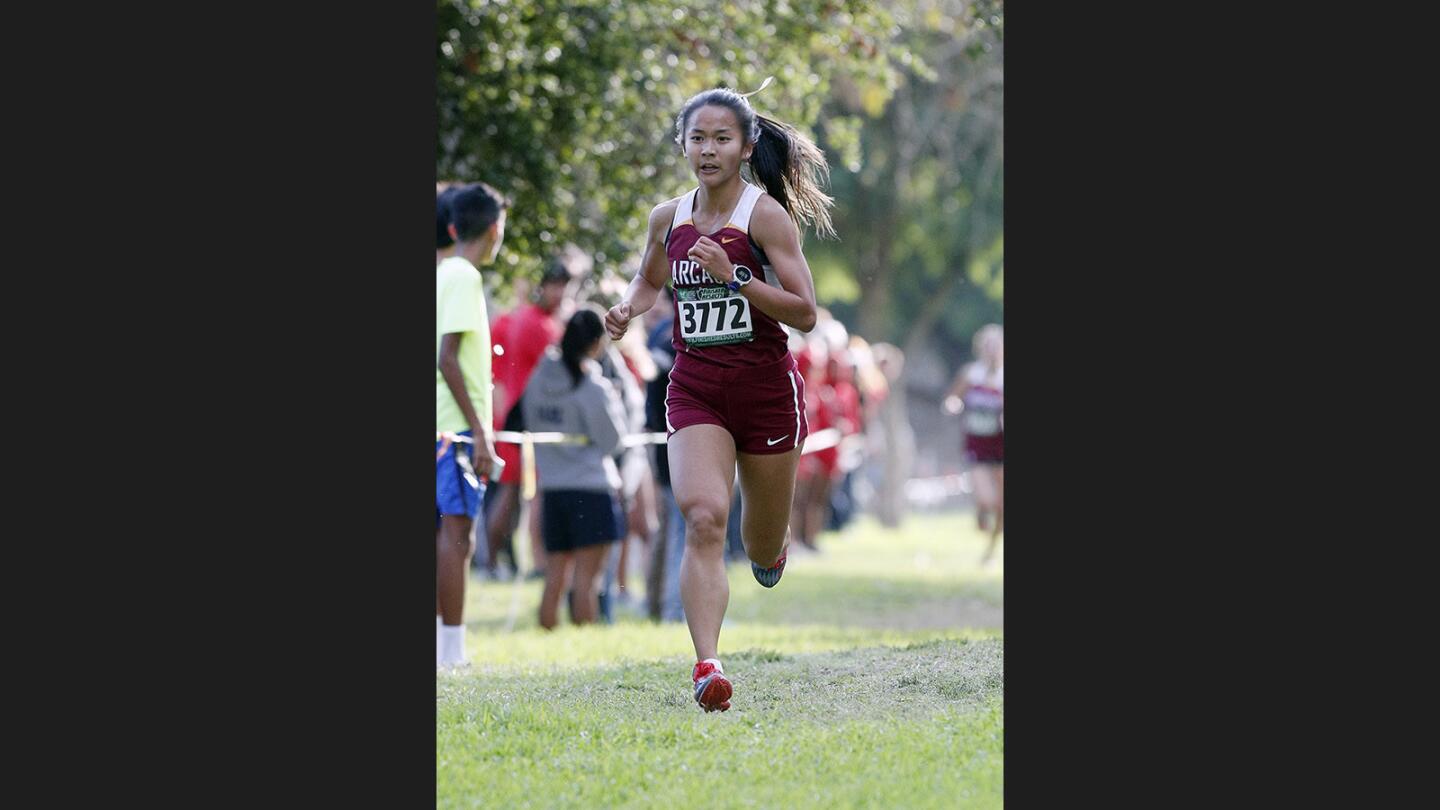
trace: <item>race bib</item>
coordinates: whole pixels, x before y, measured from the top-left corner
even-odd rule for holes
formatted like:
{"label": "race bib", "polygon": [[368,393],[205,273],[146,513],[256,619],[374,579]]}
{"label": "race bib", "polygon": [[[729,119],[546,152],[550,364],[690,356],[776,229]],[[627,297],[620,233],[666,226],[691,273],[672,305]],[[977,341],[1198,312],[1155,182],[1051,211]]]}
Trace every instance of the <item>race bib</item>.
{"label": "race bib", "polygon": [[997,435],[1001,430],[1000,415],[992,411],[967,410],[965,414],[965,427],[968,434],[976,436],[990,436]]}
{"label": "race bib", "polygon": [[749,301],[738,293],[722,286],[679,289],[675,291],[677,303],[681,336],[687,345],[700,346],[742,343],[754,340]]}

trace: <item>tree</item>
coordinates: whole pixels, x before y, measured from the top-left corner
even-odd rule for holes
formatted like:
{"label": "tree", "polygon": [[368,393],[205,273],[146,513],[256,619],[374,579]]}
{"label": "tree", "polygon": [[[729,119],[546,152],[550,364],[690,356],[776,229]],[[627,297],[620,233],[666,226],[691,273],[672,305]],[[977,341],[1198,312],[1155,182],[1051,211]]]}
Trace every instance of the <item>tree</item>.
{"label": "tree", "polygon": [[809,248],[818,291],[840,318],[854,321],[866,339],[895,342],[912,354],[938,331],[940,340],[961,354],[968,353],[969,335],[984,322],[999,319],[1003,294],[1003,3],[954,0],[920,0],[896,8],[897,24],[904,34],[898,57],[903,79],[885,101],[866,83],[842,79],[836,83],[835,111],[823,117],[828,123],[838,113],[860,114],[859,149],[843,157],[833,172],[836,226],[845,242]]}
{"label": "tree", "polygon": [[[634,272],[650,208],[694,184],[674,139],[674,117],[688,96],[714,86],[729,86],[746,93],[773,75],[776,83],[750,100],[759,111],[809,131],[829,100],[832,82],[861,83],[884,100],[897,84],[906,59],[893,16],[878,4],[859,0],[726,0],[722,2],[638,0],[437,0],[438,179],[485,180],[513,197],[500,269],[502,283],[535,269],[546,255],[571,242],[594,255],[596,272]],[[835,147],[853,151],[855,126],[835,128]]]}
{"label": "tree", "polygon": [[[819,300],[870,342],[901,344],[906,358],[901,375],[891,379],[891,392],[879,430],[886,436],[884,461],[875,504],[878,518],[886,526],[898,526],[904,513],[903,487],[911,472],[908,394],[914,389],[943,387],[945,374],[969,353],[970,335],[984,322],[1001,320],[1003,293],[1003,7],[999,1],[913,0],[894,9],[901,39],[896,65],[903,77],[891,93],[860,80],[836,79],[833,105],[822,117],[822,146],[832,153],[836,224],[841,243],[817,243],[807,248]],[[942,370],[916,362],[922,351],[938,344],[949,367]],[[917,398],[921,414],[929,397]]]}

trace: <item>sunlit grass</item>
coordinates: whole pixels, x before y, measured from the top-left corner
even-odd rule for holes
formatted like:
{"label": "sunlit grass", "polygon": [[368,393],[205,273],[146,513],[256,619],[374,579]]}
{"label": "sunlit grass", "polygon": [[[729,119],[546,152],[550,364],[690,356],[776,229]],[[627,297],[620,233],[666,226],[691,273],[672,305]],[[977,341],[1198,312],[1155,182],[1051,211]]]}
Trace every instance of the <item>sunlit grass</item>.
{"label": "sunlit grass", "polygon": [[731,599],[720,652],[735,689],[731,711],[706,715],[695,706],[688,686],[693,649],[684,623],[656,623],[617,607],[615,624],[543,631],[536,624],[539,582],[472,582],[467,601],[469,669],[437,676],[437,796],[442,807],[665,807],[706,801],[726,807],[1000,807],[1003,782],[1003,569],[977,566],[985,542],[969,514],[915,516],[898,532],[861,518],[846,533],[822,535],[823,554],[793,554],[784,578],[773,591],[757,585],[743,561],[730,567]]}
{"label": "sunlit grass", "polygon": [[[845,532],[823,534],[821,554],[793,553],[781,584],[768,591],[755,582],[746,562],[729,566],[731,597],[721,641],[721,652],[766,646],[815,651],[861,645],[904,643],[928,638],[993,636],[1003,628],[1003,543],[999,566],[983,570],[977,563],[986,543],[969,514],[913,515],[900,530],[887,530],[868,517],[859,518]],[[617,606],[614,625],[576,628],[567,623],[551,633],[539,628],[537,614],[541,585],[538,581],[496,582],[474,579],[467,593],[467,649],[476,668],[578,665],[692,655],[688,632],[683,624],[658,624]],[[633,586],[643,586],[643,578],[631,573]]]}

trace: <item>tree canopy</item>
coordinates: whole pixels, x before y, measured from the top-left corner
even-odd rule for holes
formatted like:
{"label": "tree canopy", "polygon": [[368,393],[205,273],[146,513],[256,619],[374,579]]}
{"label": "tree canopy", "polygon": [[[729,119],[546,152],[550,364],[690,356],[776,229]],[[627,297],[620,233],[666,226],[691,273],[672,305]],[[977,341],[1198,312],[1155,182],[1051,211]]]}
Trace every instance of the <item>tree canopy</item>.
{"label": "tree canopy", "polygon": [[720,85],[751,92],[771,75],[776,81],[750,100],[758,112],[793,124],[819,142],[831,162],[838,242],[805,239],[821,302],[871,340],[960,342],[983,321],[998,319],[1003,291],[1003,4],[997,0],[901,0],[885,4],[860,0],[574,0],[437,0],[437,178],[487,181],[513,198],[499,270],[500,284],[534,273],[547,256],[571,242],[595,259],[595,273],[633,274],[651,207],[695,184],[674,141],[675,115],[690,95]]}
{"label": "tree canopy", "polygon": [[619,268],[642,242],[649,209],[693,184],[673,139],[676,113],[690,95],[718,85],[749,92],[773,75],[776,82],[751,101],[758,110],[809,131],[828,99],[836,75],[887,92],[899,79],[889,55],[895,51],[893,16],[874,4],[852,0],[731,0],[723,3],[643,0],[495,0],[439,0],[437,95],[439,119],[437,174],[440,179],[486,180],[514,199],[501,274],[529,271],[563,243],[574,242],[595,256],[597,271]]}

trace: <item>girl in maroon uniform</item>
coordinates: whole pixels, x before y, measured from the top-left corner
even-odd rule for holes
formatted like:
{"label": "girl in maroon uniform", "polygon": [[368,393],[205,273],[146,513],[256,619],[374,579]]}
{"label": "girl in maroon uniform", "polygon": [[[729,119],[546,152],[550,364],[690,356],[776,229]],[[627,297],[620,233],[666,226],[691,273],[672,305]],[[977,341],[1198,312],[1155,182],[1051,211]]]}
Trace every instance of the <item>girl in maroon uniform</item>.
{"label": "girl in maroon uniform", "polygon": [[[686,523],[686,545],[680,575],[681,599],[698,661],[692,672],[695,699],[705,711],[728,710],[732,687],[718,660],[718,637],[730,596],[724,561],[727,520],[737,468],[742,497],[742,537],[756,580],[770,588],[781,578],[787,557],[789,519],[797,465],[807,433],[804,383],[789,352],[784,324],[808,333],[817,321],[812,276],[800,248],[800,229],[811,224],[820,235],[834,235],[827,210],[834,200],[820,191],[829,169],[819,148],[789,125],[757,115],[743,95],[722,87],[698,94],[685,103],[677,119],[676,139],[699,182],[698,188],[652,209],[641,268],[619,303],[606,314],[606,326],[612,339],[621,339],[631,321],[649,311],[667,280],[672,287],[676,314],[672,335],[676,356],[665,402],[672,490]],[[756,186],[742,178],[741,167],[747,163]]]}
{"label": "girl in maroon uniform", "polygon": [[1003,530],[1003,478],[1004,440],[1003,431],[1003,331],[999,325],[989,324],[979,329],[972,340],[976,360],[959,370],[949,395],[959,400],[963,428],[965,457],[970,466],[970,476],[975,498],[978,522],[982,531],[989,530],[990,540],[981,562],[988,563],[992,558]]}

